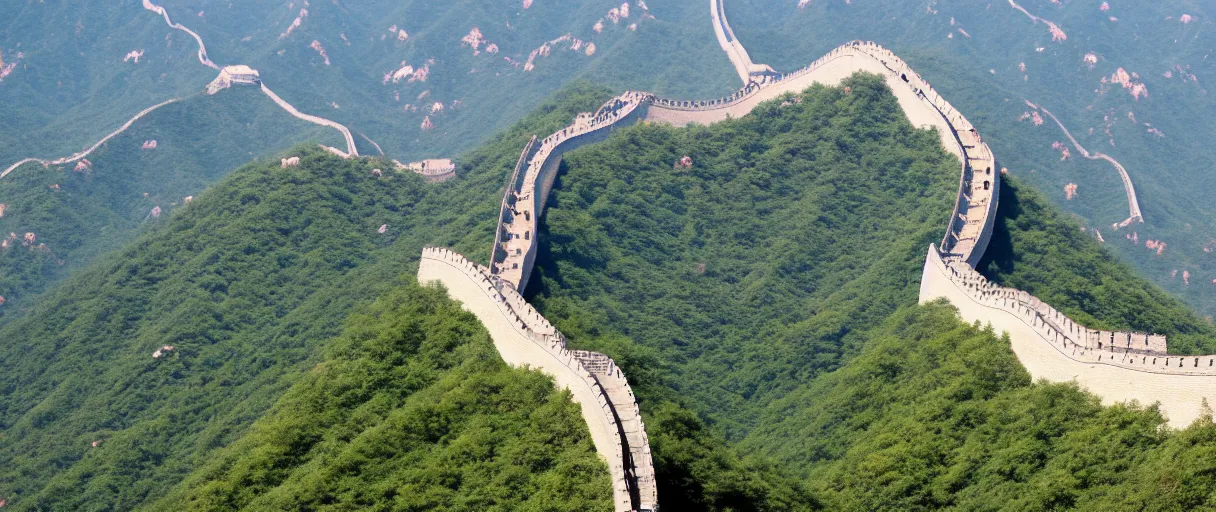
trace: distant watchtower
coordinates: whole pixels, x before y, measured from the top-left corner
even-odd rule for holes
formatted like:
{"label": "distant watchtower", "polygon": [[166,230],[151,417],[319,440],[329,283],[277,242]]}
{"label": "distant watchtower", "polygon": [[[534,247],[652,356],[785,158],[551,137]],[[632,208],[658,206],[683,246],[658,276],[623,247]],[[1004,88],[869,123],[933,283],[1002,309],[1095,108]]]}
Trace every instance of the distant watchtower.
{"label": "distant watchtower", "polygon": [[207,94],[214,94],[235,84],[257,85],[261,83],[259,72],[246,65],[235,65],[222,68],[219,74],[207,87]]}

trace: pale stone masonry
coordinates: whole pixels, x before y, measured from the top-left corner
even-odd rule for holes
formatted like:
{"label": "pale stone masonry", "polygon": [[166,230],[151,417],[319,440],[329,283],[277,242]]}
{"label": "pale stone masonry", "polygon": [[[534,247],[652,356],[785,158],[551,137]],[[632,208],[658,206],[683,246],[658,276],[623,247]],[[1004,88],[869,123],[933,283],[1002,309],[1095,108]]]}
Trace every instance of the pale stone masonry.
{"label": "pale stone masonry", "polygon": [[1145,406],[1157,402],[1172,427],[1182,428],[1209,411],[1204,404],[1216,404],[1216,355],[1180,356],[1165,354],[1166,337],[1134,333],[1115,333],[1087,329],[1025,292],[994,285],[968,265],[943,260],[936,248],[930,246],[922,277],[920,296],[921,303],[944,298],[957,308],[963,320],[992,326],[997,333],[1008,333],[1013,351],[1033,378],[1056,382],[1074,382],[1099,397],[1105,405],[1134,400]]}
{"label": "pale stone masonry", "polygon": [[594,113],[579,114],[571,125],[525,148],[504,197],[491,265],[491,273],[521,290],[525,288],[535,259],[537,226],[563,154],[579,147],[604,140],[613,129],[640,121],[660,122],[682,127],[691,123],[708,124],[746,115],[762,102],[799,92],[816,83],[834,86],[860,70],[882,75],[911,123],[920,128],[936,128],[945,148],[961,160],[959,191],[947,232],[941,244],[948,259],[976,263],[988,244],[999,190],[999,173],[994,172],[995,160],[990,150],[970,123],[904,62],[885,48],[870,42],[855,41],[843,45],[801,70],[751,83],[731,96],[712,101],[679,101],[660,98],[648,93],[628,92],[610,100]]}
{"label": "pale stone masonry", "polygon": [[710,10],[711,18],[716,37],[724,52],[728,55],[740,78],[745,84],[754,79],[777,74],[772,68],[766,65],[753,63],[747,51],[736,38],[727,20],[723,0],[710,0]]}
{"label": "pale stone masonry", "polygon": [[566,350],[564,337],[521,296],[535,261],[539,220],[564,153],[606,139],[613,129],[643,121],[665,123],[679,127],[694,123],[709,124],[747,115],[760,103],[804,90],[814,84],[835,85],[859,71],[882,75],[912,126],[936,129],[944,148],[960,160],[960,178],[956,197],[941,244],[929,248],[922,277],[920,302],[945,298],[957,308],[963,320],[986,323],[1009,335],[1014,352],[1033,377],[1058,382],[1075,381],[1107,403],[1131,400],[1159,404],[1173,426],[1184,426],[1205,412],[1207,400],[1216,397],[1216,356],[1168,356],[1164,335],[1093,330],[1081,326],[1025,292],[994,286],[974,269],[990,241],[998,205],[1000,174],[993,154],[974,126],[904,61],[876,43],[852,40],[796,72],[778,75],[766,66],[753,64],[727,24],[721,0],[710,0],[715,33],[746,85],[731,96],[709,101],[670,100],[641,92],[627,92],[608,101],[594,113],[580,113],[570,125],[540,140],[534,136],[525,146],[506,186],[488,269],[444,249],[424,249],[418,277],[421,282],[440,282],[487,326],[503,359],[514,365],[528,365],[554,377],[559,386],[570,389],[582,410],[598,452],[606,458],[613,480],[615,510],[657,510],[657,486],[647,435],[635,398],[623,373],[605,354]]}
{"label": "pale stone masonry", "polygon": [[459,254],[440,248],[424,248],[419,265],[418,278],[421,283],[441,283],[447,290],[450,297],[462,303],[465,309],[473,313],[487,329],[501,357],[512,366],[532,368],[552,377],[560,388],[568,389],[579,406],[597,451],[607,464],[613,481],[614,510],[620,512],[635,511],[652,511],[657,509],[657,489],[649,444],[642,418],[629,384],[613,360],[602,354],[567,349],[564,337],[511,287],[490,276],[484,267],[473,264]]}
{"label": "pale stone masonry", "polygon": [[207,86],[206,91],[208,95],[213,95],[224,89],[228,88],[235,84],[260,85],[260,73],[246,65],[233,65],[222,68],[216,78]]}

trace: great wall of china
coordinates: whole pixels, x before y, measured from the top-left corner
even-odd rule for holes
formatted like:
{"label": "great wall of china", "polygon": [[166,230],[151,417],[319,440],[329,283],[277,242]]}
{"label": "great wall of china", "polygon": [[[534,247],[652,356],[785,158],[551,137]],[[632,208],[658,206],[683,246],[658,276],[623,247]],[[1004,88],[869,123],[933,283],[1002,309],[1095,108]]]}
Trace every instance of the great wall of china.
{"label": "great wall of china", "polygon": [[[710,13],[716,37],[745,85],[729,97],[706,101],[669,100],[644,92],[628,92],[612,99],[595,112],[579,114],[571,125],[539,141],[535,136],[525,147],[506,187],[488,268],[444,248],[423,248],[417,279],[424,283],[438,282],[484,324],[504,361],[514,366],[526,366],[552,376],[559,387],[569,390],[580,409],[596,449],[607,463],[612,479],[615,511],[652,511],[658,508],[657,487],[648,439],[637,402],[624,373],[604,354],[566,348],[566,339],[521,296],[535,262],[538,224],[565,152],[606,139],[613,130],[639,122],[658,122],[680,127],[693,123],[708,124],[747,115],[760,103],[801,91],[813,84],[835,85],[859,71],[882,75],[911,123],[918,128],[936,128],[945,149],[961,161],[958,193],[942,243],[929,246],[922,277],[920,302],[946,298],[966,321],[986,323],[1009,334],[1013,351],[1034,378],[1064,383],[1073,380],[1108,403],[1137,400],[1144,404],[1158,402],[1172,425],[1183,426],[1203,414],[1205,400],[1216,398],[1216,357],[1166,355],[1166,337],[1141,333],[1097,331],[1083,327],[1025,292],[993,285],[974,269],[991,237],[1001,181],[994,157],[973,126],[902,60],[876,43],[856,41],[838,47],[806,67],[788,74],[778,74],[767,66],[754,63],[727,23],[722,0],[710,0]],[[266,95],[297,118],[338,129],[347,143],[346,158],[358,155],[350,130],[336,122],[299,112],[258,80],[231,80],[231,75],[219,90],[233,83],[258,83]],[[7,168],[0,177],[33,160],[46,165],[68,163],[83,158],[141,117],[176,98],[146,109],[86,151],[56,160],[25,159]],[[144,8],[162,15],[170,27],[190,33],[199,43],[199,62],[215,69],[198,34],[170,20],[164,8],[143,0]],[[1117,163],[1107,158],[1120,170],[1128,190],[1131,220],[1141,219],[1130,181]],[[454,173],[447,165],[436,168],[436,176]],[[225,67],[216,81],[221,81],[233,67]],[[1072,140],[1087,159],[1091,156]]]}
{"label": "great wall of china", "polygon": [[459,254],[440,248],[424,248],[419,262],[418,279],[421,283],[441,282],[447,290],[451,298],[460,302],[481,321],[492,337],[495,347],[506,362],[514,366],[525,366],[553,377],[557,386],[569,390],[581,410],[597,452],[607,463],[612,478],[614,511],[651,511],[657,509],[657,490],[649,443],[635,397],[627,381],[612,359],[597,353],[567,349],[564,337],[536,311],[514,288],[491,276],[486,268],[472,263]]}
{"label": "great wall of china", "polygon": [[[609,418],[639,426],[636,436],[620,435],[620,442],[595,435],[597,450],[606,457],[642,449],[647,438],[632,393],[618,393],[616,400],[597,379],[562,377],[561,373],[594,376],[594,368],[615,367],[606,356],[588,353],[562,368],[548,369],[540,358],[523,356],[517,339],[511,347],[510,337],[534,340],[532,346],[564,351],[564,338],[521,297],[535,262],[538,224],[564,153],[606,139],[614,129],[642,121],[666,123],[680,128],[691,123],[708,124],[746,115],[760,103],[803,90],[815,83],[835,85],[858,71],[882,75],[911,123],[920,128],[936,128],[944,147],[961,161],[959,188],[942,243],[929,246],[922,278],[920,302],[947,298],[965,321],[987,323],[1010,336],[1012,349],[1033,378],[1057,382],[1075,382],[1108,403],[1136,400],[1144,404],[1159,403],[1172,426],[1184,426],[1200,416],[1208,398],[1216,398],[1216,356],[1167,356],[1165,336],[1094,330],[1083,327],[1026,292],[994,286],[974,269],[987,247],[995,221],[1000,180],[994,155],[973,126],[900,58],[875,43],[856,41],[840,46],[801,70],[782,75],[770,73],[771,67],[753,64],[727,24],[721,0],[709,0],[715,34],[746,86],[729,97],[707,101],[677,101],[639,92],[627,92],[608,101],[596,112],[579,114],[570,125],[540,140],[534,136],[525,146],[505,190],[489,268],[475,265],[456,254],[439,249],[425,248],[418,273],[420,282],[440,282],[490,329],[501,354],[546,371],[576,395],[591,430],[604,430]],[[645,510],[658,506],[653,484],[635,477],[654,472],[636,457],[619,461],[610,458],[616,510]],[[1130,181],[1126,179],[1132,219],[1140,219]],[[605,409],[598,415],[589,396],[607,396]],[[623,373],[616,371],[623,389],[629,389]],[[637,489],[643,502],[638,495],[625,496],[626,489]]]}
{"label": "great wall of china", "polygon": [[3,178],[13,171],[26,163],[37,162],[44,166],[65,164],[75,162],[86,157],[105,143],[112,138],[118,135],[127,129],[139,119],[159,108],[181,100],[178,98],[173,98],[145,109],[134,116],[123,125],[103,138],[88,149],[74,154],[67,157],[51,160],[44,160],[36,158],[29,158],[23,159],[11,165],[2,172],[0,172],[0,178]]}
{"label": "great wall of china", "polygon": [[1114,166],[1119,174],[1124,187],[1129,209],[1129,217],[1122,222],[1116,223],[1112,226],[1116,230],[1122,227],[1126,227],[1134,222],[1144,222],[1133,183],[1125,168],[1118,162],[1109,156],[1099,152],[1091,153],[1080,144],[1058,118],[1046,109],[1029,101],[1025,101],[1026,105],[1039,111],[1051,118],[1084,158],[1091,160],[1104,160]]}
{"label": "great wall of china", "polygon": [[[201,64],[221,72],[206,88],[206,92],[213,95],[235,83],[259,85],[263,93],[270,99],[294,117],[307,122],[336,129],[343,137],[347,148],[345,152],[327,147],[332,152],[344,158],[358,156],[357,147],[349,129],[343,125],[328,119],[303,113],[269,89],[258,77],[257,71],[243,65],[226,66],[222,68],[213,63],[208,57],[203,40],[197,33],[182,25],[172,21],[164,7],[154,4],[149,0],[142,0],[143,9],[162,15],[166,23],[172,28],[186,32],[195,39],[199,47],[197,54]],[[88,149],[70,156],[51,160],[35,158],[26,158],[12,164],[0,173],[0,179],[25,164],[35,162],[45,166],[69,163],[85,158],[109,140],[129,128],[134,122],[161,107],[181,100],[183,98],[174,98],[148,108],[138,113],[119,128],[105,137]],[[252,72],[253,80],[231,80],[234,69],[241,73],[247,71]]]}

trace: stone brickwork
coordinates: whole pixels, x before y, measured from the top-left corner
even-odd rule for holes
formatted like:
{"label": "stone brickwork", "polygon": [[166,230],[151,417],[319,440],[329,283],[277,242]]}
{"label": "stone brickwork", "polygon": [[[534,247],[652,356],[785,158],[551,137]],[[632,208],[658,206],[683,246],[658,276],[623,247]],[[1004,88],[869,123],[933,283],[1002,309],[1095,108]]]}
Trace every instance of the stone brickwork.
{"label": "stone brickwork", "polygon": [[996,331],[1008,333],[1013,350],[1034,379],[1046,379],[1053,382],[1076,382],[1108,403],[1136,400],[1145,405],[1158,403],[1172,426],[1184,427],[1204,413],[1204,401],[1216,404],[1216,355],[1182,356],[1167,354],[1165,336],[1140,333],[1112,332],[1086,328],[1024,291],[997,286],[964,262],[944,260],[938,250],[931,246],[927,254],[919,297],[922,303],[942,298],[949,300],[958,310],[964,321],[991,325]]}
{"label": "stone brickwork", "polygon": [[648,439],[636,400],[627,380],[613,360],[600,353],[568,350],[566,339],[511,286],[490,275],[487,268],[476,265],[457,253],[441,248],[423,248],[417,279],[423,283],[438,282],[448,289],[449,295],[477,317],[489,332],[499,353],[508,364],[533,368],[553,377],[557,386],[570,390],[573,400],[579,405],[597,451],[607,462],[613,482],[614,508],[617,512],[657,510],[657,487]]}
{"label": "stone brickwork", "polygon": [[530,143],[521,156],[521,161],[527,161],[522,179],[514,174],[505,194],[503,204],[511,207],[502,209],[495,245],[491,252],[495,255],[491,268],[492,274],[520,290],[525,288],[535,259],[537,226],[563,154],[585,145],[605,140],[612,129],[640,120],[651,96],[645,93],[627,92],[610,100],[596,112],[579,114],[572,124],[545,138],[538,144]]}
{"label": "stone brickwork", "polygon": [[505,192],[492,254],[491,273],[521,290],[526,286],[535,259],[537,226],[563,154],[584,145],[604,140],[614,128],[642,120],[682,126],[692,123],[707,124],[745,115],[762,102],[800,91],[816,83],[836,85],[859,70],[883,75],[909,119],[917,127],[937,129],[945,148],[959,158],[961,163],[959,189],[948,230],[941,244],[944,258],[975,264],[982,255],[990,236],[999,189],[999,178],[994,157],[973,126],[903,61],[888,50],[872,42],[854,41],[841,46],[804,68],[786,75],[763,77],[725,98],[707,101],[679,101],[660,98],[648,93],[628,92],[610,100],[594,113],[579,114],[572,124],[536,143],[531,141],[524,150]]}

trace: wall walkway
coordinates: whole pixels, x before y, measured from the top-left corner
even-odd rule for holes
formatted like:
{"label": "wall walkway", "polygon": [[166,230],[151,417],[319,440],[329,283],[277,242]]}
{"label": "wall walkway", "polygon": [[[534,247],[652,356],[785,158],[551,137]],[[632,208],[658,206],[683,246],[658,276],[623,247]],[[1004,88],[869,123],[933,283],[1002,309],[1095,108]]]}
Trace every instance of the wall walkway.
{"label": "wall walkway", "polygon": [[489,332],[498,351],[504,360],[513,366],[533,368],[553,377],[557,385],[570,391],[575,402],[579,405],[597,451],[608,465],[613,482],[614,508],[617,512],[654,510],[657,506],[657,489],[648,440],[636,401],[627,381],[613,360],[602,354],[567,350],[564,337],[510,286],[503,286],[482,267],[445,248],[424,248],[419,266],[418,278],[421,283],[438,282],[446,288],[451,298],[460,302],[479,319]]}
{"label": "wall walkway", "polygon": [[936,247],[930,246],[923,271],[920,298],[921,303],[944,298],[957,308],[963,321],[992,325],[995,331],[1008,333],[1013,351],[1034,379],[1045,379],[1052,382],[1074,382],[1100,397],[1105,404],[1135,400],[1146,406],[1158,401],[1171,426],[1184,427],[1204,414],[1204,401],[1216,405],[1216,356],[1180,356],[1164,354],[1165,337],[1133,333],[1113,333],[1087,329],[1025,292],[994,285],[968,265],[942,260]]}
{"label": "wall walkway", "polygon": [[491,273],[520,290],[525,288],[534,263],[538,223],[563,154],[584,145],[604,140],[613,129],[642,120],[684,126],[691,123],[708,124],[746,115],[762,102],[800,91],[816,83],[834,86],[858,71],[876,73],[884,77],[912,124],[921,128],[936,128],[945,148],[958,157],[961,163],[959,189],[948,230],[941,244],[945,258],[975,264],[982,255],[990,237],[999,188],[999,174],[992,153],[971,124],[903,61],[888,50],[874,43],[855,41],[839,47],[801,70],[750,84],[729,97],[707,101],[681,101],[659,98],[647,93],[628,92],[610,100],[596,112],[580,114],[571,125],[547,137],[537,145],[530,143],[521,155],[520,162],[526,162],[522,176],[518,165],[506,191],[492,255]]}
{"label": "wall walkway", "polygon": [[771,67],[761,64],[755,64],[744,47],[736,38],[726,18],[723,0],[710,0],[710,11],[712,23],[718,42],[731,61],[742,82],[746,84],[758,78],[776,73]]}

